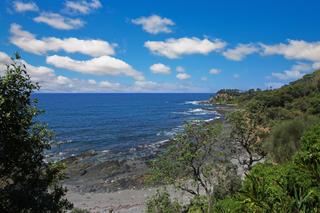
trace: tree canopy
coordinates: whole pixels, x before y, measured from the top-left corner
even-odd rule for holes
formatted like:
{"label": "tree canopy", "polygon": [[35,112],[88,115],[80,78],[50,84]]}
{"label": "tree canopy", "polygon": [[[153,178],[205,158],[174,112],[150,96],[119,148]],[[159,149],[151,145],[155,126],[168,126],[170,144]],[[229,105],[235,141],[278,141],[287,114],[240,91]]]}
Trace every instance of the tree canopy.
{"label": "tree canopy", "polygon": [[44,155],[44,150],[51,148],[49,144],[52,134],[45,126],[34,119],[41,112],[36,105],[37,101],[31,97],[33,92],[39,89],[39,85],[31,81],[25,66],[21,61],[18,53],[15,58],[6,68],[4,75],[0,76],[0,212],[64,212],[72,207],[65,197],[66,189],[60,186],[59,182],[63,177],[63,166],[59,164],[46,162]]}

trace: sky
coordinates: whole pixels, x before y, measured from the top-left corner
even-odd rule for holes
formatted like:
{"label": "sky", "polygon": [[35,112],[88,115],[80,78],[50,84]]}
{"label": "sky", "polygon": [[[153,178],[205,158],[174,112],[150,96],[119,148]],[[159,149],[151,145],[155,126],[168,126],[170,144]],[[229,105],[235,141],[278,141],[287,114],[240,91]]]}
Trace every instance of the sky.
{"label": "sky", "polygon": [[300,78],[304,75],[320,68],[320,32],[319,21],[320,1],[315,0],[166,0],[31,0],[0,0],[0,74],[4,73],[5,64],[10,63],[10,58],[15,52],[19,52],[33,81],[40,82],[42,92],[214,92],[223,88],[235,88],[243,90],[254,88],[266,89],[279,87]]}

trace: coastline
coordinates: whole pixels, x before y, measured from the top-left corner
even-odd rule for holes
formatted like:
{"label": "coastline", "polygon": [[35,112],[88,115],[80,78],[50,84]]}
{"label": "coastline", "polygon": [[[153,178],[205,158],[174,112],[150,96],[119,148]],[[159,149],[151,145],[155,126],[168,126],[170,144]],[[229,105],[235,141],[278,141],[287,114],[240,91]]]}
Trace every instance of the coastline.
{"label": "coastline", "polygon": [[[74,203],[75,207],[87,209],[96,212],[101,212],[106,211],[111,208],[116,212],[143,212],[147,198],[155,193],[157,189],[164,187],[147,185],[145,182],[150,164],[150,160],[154,159],[157,155],[164,151],[166,147],[170,144],[170,140],[167,142],[158,144],[157,148],[154,152],[147,156],[137,157],[128,159],[108,160],[104,161],[97,159],[98,153],[93,151],[88,151],[80,154],[80,155],[67,158],[61,161],[67,166],[66,174],[67,178],[62,183],[68,190],[67,197]],[[226,113],[233,109],[231,106],[216,106],[221,116],[217,119],[208,122],[214,122],[217,120],[223,120]],[[174,188],[169,186],[168,191],[173,197],[182,198],[181,202],[185,202],[186,196],[174,190]],[[227,147],[225,152],[229,152],[229,147]],[[226,146],[222,144],[220,146]]]}

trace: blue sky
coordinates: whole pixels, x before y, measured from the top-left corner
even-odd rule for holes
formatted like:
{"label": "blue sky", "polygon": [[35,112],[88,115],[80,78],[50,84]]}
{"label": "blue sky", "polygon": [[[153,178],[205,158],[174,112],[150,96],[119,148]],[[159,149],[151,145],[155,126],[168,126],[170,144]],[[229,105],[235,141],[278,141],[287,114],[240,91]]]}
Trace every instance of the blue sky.
{"label": "blue sky", "polygon": [[58,0],[54,1],[2,0],[0,4],[0,21],[1,25],[0,42],[0,65],[9,62],[9,57],[16,51],[20,52],[33,80],[41,83],[43,92],[213,92],[223,88],[237,88],[241,89],[277,87],[299,78],[320,67],[320,33],[318,12],[320,11],[320,2],[309,0],[256,1],[252,0],[199,0],[195,1],[139,0],[134,1],[116,0]]}

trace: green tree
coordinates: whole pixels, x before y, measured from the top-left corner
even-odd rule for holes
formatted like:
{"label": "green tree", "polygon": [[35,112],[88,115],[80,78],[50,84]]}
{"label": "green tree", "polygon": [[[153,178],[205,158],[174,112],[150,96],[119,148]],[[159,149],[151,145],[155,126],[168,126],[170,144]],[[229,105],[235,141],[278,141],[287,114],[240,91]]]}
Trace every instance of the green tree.
{"label": "green tree", "polygon": [[315,213],[320,211],[320,125],[317,125],[306,132],[300,141],[301,148],[290,162],[283,164],[274,165],[269,163],[259,163],[252,168],[245,178],[240,191],[231,197],[218,201],[214,209],[222,209],[226,212],[279,212],[284,213],[288,212]]}
{"label": "green tree", "polygon": [[193,199],[198,199],[204,194],[207,201],[207,207],[201,209],[206,209],[207,213],[211,211],[211,207],[214,200],[213,197],[223,196],[231,191],[236,191],[239,181],[238,177],[236,175],[236,169],[226,161],[225,157],[221,151],[215,150],[218,148],[217,143],[220,139],[221,128],[221,124],[210,124],[196,125],[191,123],[185,126],[184,132],[178,135],[172,142],[165,153],[155,160],[152,165],[152,175],[153,181],[159,182],[163,184],[172,184],[179,189],[187,192],[195,198]]}
{"label": "green tree", "polygon": [[268,134],[270,130],[266,126],[265,128],[263,120],[258,113],[254,114],[248,112],[244,110],[240,110],[231,113],[228,117],[228,120],[231,126],[230,138],[234,145],[235,152],[240,165],[242,165],[246,171],[251,170],[252,166],[257,162],[263,159],[267,155],[263,148],[262,143],[264,139]]}
{"label": "green tree", "polygon": [[0,77],[0,212],[63,212],[73,206],[64,197],[67,190],[59,185],[59,181],[63,178],[62,165],[54,163],[49,163],[45,161],[43,151],[50,148],[51,132],[46,129],[46,126],[35,121],[35,117],[40,113],[36,106],[36,101],[31,98],[32,93],[39,88],[38,84],[32,82],[26,70],[26,68],[21,62],[18,53],[12,64],[8,65],[4,75]]}

